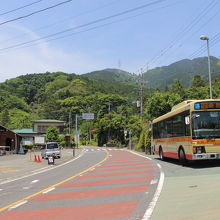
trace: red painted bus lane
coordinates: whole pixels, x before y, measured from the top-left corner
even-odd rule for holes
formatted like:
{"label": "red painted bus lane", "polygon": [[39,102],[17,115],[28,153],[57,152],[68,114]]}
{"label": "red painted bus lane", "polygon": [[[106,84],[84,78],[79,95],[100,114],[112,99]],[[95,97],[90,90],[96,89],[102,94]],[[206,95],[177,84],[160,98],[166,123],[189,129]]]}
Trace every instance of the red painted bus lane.
{"label": "red painted bus lane", "polygon": [[117,171],[130,170],[139,170],[149,168],[147,169],[151,168],[151,169],[155,167],[151,166],[139,166],[137,167],[130,167],[120,168],[106,169],[97,169],[90,172],[91,173],[107,172]]}
{"label": "red painted bus lane", "polygon": [[97,178],[112,177],[117,176],[132,175],[144,174],[148,174],[154,172],[154,170],[150,170],[148,169],[149,170],[139,171],[130,172],[116,173],[101,174],[99,175],[88,175],[79,177],[78,179],[82,179]]}
{"label": "red painted bus lane", "polygon": [[89,186],[107,185],[117,184],[126,183],[127,183],[143,181],[148,181],[153,179],[153,177],[151,176],[146,176],[144,177],[127,178],[121,179],[106,180],[98,181],[82,182],[74,183],[70,183],[62,185],[58,188],[70,188],[74,187]]}
{"label": "red painted bus lane", "polygon": [[91,206],[70,207],[62,208],[52,208],[48,209],[30,210],[23,210],[13,211],[1,214],[0,215],[0,219],[3,220],[21,219],[22,220],[61,220],[59,219],[68,220],[81,220],[102,219],[125,218],[131,216],[138,203],[138,201],[133,201],[131,202],[125,202],[121,203],[107,204]]}
{"label": "red painted bus lane", "polygon": [[117,167],[132,166],[146,165],[150,165],[150,163],[148,162],[142,163],[130,164],[128,161],[127,164],[114,165],[110,165],[106,166],[108,165],[102,166],[100,167],[104,168]]}
{"label": "red painted bus lane", "polygon": [[138,186],[124,187],[110,189],[92,190],[87,190],[76,192],[71,192],[55,193],[45,194],[35,198],[30,201],[38,201],[57,200],[69,199],[82,198],[93,197],[108,196],[124,194],[133,193],[143,192],[147,190],[148,186],[146,185],[142,185]]}
{"label": "red painted bus lane", "polygon": [[[53,190],[44,191],[40,193],[31,195],[30,198],[24,197],[25,203],[19,203],[6,211],[0,215],[0,220],[16,219],[29,220],[45,220],[51,219],[56,220],[61,219],[66,220],[94,220],[103,219],[114,220],[119,219],[123,220],[134,219],[142,219],[147,208],[151,202],[159,179],[159,170],[156,164],[150,160],[141,158],[126,151],[115,151],[117,150],[111,152],[111,157],[107,160],[96,167],[93,166],[89,168],[84,172],[80,173],[74,178],[61,182],[52,188]],[[88,156],[95,156],[88,153]],[[152,179],[155,184],[151,184]]]}

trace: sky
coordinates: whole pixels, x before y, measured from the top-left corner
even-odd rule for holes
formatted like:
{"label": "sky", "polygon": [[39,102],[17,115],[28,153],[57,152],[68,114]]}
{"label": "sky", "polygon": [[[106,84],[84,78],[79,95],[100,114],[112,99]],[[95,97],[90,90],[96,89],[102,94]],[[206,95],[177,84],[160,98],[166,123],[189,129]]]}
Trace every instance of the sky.
{"label": "sky", "polygon": [[0,82],[26,74],[63,71],[61,72],[81,74],[108,68],[119,68],[138,75],[141,70],[145,71],[156,67],[165,66],[183,59],[190,59],[207,56],[206,41],[199,40],[201,35],[205,35],[209,37],[211,56],[220,57],[220,32],[219,28],[220,12],[220,0],[214,0],[71,0],[9,0],[1,2],[0,19]]}

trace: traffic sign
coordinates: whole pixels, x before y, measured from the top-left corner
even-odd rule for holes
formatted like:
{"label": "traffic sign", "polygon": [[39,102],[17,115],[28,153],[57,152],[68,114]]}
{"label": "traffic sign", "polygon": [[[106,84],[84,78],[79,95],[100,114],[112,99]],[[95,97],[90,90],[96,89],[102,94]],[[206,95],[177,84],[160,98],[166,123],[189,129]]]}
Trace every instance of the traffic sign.
{"label": "traffic sign", "polygon": [[83,113],[82,116],[83,119],[90,120],[94,120],[94,113]]}

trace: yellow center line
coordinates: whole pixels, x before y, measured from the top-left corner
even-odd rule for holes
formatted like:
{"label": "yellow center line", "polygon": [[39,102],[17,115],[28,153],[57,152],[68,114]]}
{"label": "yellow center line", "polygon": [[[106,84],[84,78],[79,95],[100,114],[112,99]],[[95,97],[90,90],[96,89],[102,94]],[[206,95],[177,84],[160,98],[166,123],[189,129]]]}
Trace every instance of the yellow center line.
{"label": "yellow center line", "polygon": [[106,149],[106,153],[107,153],[105,158],[101,161],[85,170],[75,175],[64,180],[49,187],[37,192],[22,199],[8,205],[4,207],[0,208],[0,212],[2,212],[20,203],[26,201],[24,200],[29,200],[29,199],[34,197],[46,191],[51,189],[52,188],[56,187],[62,184],[79,176],[85,173],[94,168],[105,161],[106,161],[109,155],[108,151]]}

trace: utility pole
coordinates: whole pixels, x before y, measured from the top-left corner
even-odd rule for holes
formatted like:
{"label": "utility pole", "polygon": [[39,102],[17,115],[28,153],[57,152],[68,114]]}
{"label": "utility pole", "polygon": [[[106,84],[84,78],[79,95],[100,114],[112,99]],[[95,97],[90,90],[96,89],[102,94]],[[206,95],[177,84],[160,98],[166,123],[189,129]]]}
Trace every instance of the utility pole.
{"label": "utility pole", "polygon": [[71,130],[72,124],[71,111],[69,113],[69,133],[71,136]]}
{"label": "utility pole", "polygon": [[75,139],[76,144],[76,148],[78,148],[78,117],[77,119],[78,115],[76,113],[75,123],[75,127],[76,133],[75,131],[76,135],[76,139],[75,137],[76,141]]}
{"label": "utility pole", "polygon": [[141,67],[140,78],[140,117],[142,121],[143,119],[143,89],[144,81],[143,74],[143,70]]}
{"label": "utility pole", "polygon": [[[110,121],[110,113],[111,109],[110,100],[108,103],[108,117]],[[109,140],[107,140],[109,143],[110,137],[110,129],[108,127],[108,135],[107,139]]]}

